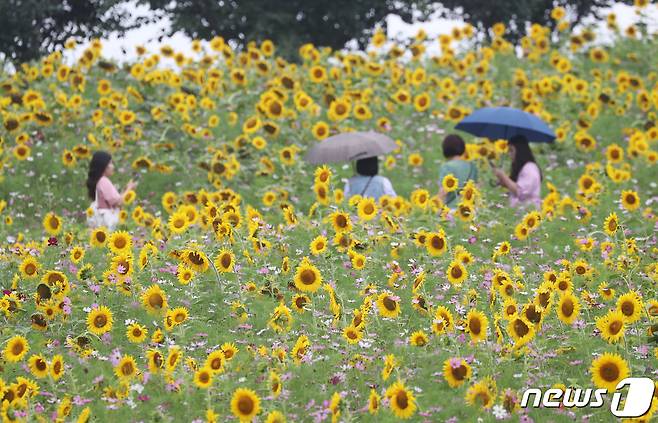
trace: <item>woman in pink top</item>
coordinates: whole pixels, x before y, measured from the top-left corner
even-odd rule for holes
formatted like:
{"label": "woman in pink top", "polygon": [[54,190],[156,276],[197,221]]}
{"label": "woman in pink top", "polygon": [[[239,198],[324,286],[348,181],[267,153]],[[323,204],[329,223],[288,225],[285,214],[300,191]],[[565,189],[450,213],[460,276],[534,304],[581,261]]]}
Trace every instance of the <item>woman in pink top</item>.
{"label": "woman in pink top", "polygon": [[542,178],[541,171],[535,160],[534,156],[530,148],[526,137],[522,135],[516,135],[508,141],[509,154],[512,160],[511,171],[509,176],[499,168],[494,168],[493,171],[502,186],[510,191],[510,206],[513,207],[530,204],[539,210],[541,207],[541,184]]}
{"label": "woman in pink top", "polygon": [[[95,200],[97,212],[102,215],[110,215],[117,214],[125,194],[136,187],[136,183],[132,180],[129,181],[123,193],[119,193],[108,177],[111,177],[114,171],[111,155],[104,151],[98,151],[93,154],[90,164],[86,185],[88,190],[88,194],[91,199]],[[113,219],[105,219],[104,223],[108,226],[114,226],[116,222],[111,223]]]}

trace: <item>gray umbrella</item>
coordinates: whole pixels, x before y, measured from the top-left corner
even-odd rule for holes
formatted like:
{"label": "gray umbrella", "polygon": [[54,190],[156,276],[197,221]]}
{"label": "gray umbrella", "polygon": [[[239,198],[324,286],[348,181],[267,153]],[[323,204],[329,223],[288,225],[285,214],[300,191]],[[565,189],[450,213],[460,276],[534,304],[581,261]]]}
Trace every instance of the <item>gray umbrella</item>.
{"label": "gray umbrella", "polygon": [[387,136],[373,131],[365,132],[351,132],[338,134],[325,139],[308,150],[304,158],[305,161],[314,164],[349,161],[382,155],[390,152],[399,147],[394,140]]}

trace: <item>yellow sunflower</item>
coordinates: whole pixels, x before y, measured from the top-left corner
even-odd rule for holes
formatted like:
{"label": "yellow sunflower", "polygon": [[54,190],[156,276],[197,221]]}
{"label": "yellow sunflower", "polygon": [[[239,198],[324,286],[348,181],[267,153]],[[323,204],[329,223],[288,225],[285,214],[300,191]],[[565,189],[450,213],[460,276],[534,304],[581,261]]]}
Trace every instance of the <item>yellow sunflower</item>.
{"label": "yellow sunflower", "polygon": [[61,218],[54,213],[50,212],[46,214],[43,220],[43,224],[44,228],[49,235],[55,236],[61,232],[62,228],[62,223]]}
{"label": "yellow sunflower", "polygon": [[242,388],[238,388],[234,393],[231,400],[231,412],[242,422],[250,422],[260,411],[260,399],[253,390]]}
{"label": "yellow sunflower", "polygon": [[39,264],[37,260],[33,256],[29,255],[22,262],[19,268],[23,278],[29,279],[38,277],[39,269]]}
{"label": "yellow sunflower", "polygon": [[513,338],[516,347],[522,346],[529,342],[535,336],[534,326],[527,318],[517,315],[517,316],[509,320],[508,324],[507,329],[508,334]]}
{"label": "yellow sunflower", "polygon": [[450,173],[445,176],[442,181],[442,186],[445,192],[451,192],[456,191],[459,187],[459,182],[457,178],[452,174]]}
{"label": "yellow sunflower", "polygon": [[481,312],[477,310],[472,309],[468,313],[466,317],[466,331],[470,334],[471,340],[475,343],[485,340],[488,326],[488,318]]}
{"label": "yellow sunflower", "polygon": [[347,213],[339,211],[334,211],[330,216],[330,220],[334,229],[336,233],[347,232],[351,231],[352,225],[350,217]]}
{"label": "yellow sunflower", "polygon": [[363,336],[363,332],[357,328],[351,325],[345,327],[343,331],[343,336],[348,343],[352,344],[356,344],[361,340]]}
{"label": "yellow sunflower", "polygon": [[368,412],[372,415],[373,415],[378,413],[380,408],[381,398],[380,396],[374,388],[371,388],[371,389],[368,402]]}
{"label": "yellow sunflower", "polygon": [[614,390],[619,382],[630,375],[628,364],[626,362],[620,355],[612,353],[604,353],[593,361],[589,371],[592,375],[592,381],[597,388],[603,388],[608,390],[609,392]]}
{"label": "yellow sunflower", "polygon": [[182,258],[185,263],[193,270],[197,273],[202,273],[209,269],[209,259],[203,251],[196,249],[187,249],[182,252]]}
{"label": "yellow sunflower", "polygon": [[111,311],[108,307],[104,306],[100,306],[88,312],[86,321],[88,330],[93,333],[97,335],[102,335],[107,332],[111,330],[113,325],[113,315]]}
{"label": "yellow sunflower", "polygon": [[443,370],[443,376],[450,387],[455,388],[460,386],[470,379],[472,374],[472,368],[464,359],[453,359],[451,358],[444,361]]}
{"label": "yellow sunflower", "polygon": [[133,343],[142,343],[146,338],[148,334],[148,329],[144,326],[137,323],[132,323],[127,327],[126,334],[128,340]]}
{"label": "yellow sunflower", "polygon": [[424,331],[420,330],[412,333],[409,338],[409,344],[413,346],[416,346],[421,347],[427,345],[429,341],[429,339],[427,335]]}
{"label": "yellow sunflower", "polygon": [[224,273],[228,273],[233,272],[234,267],[235,263],[235,257],[234,253],[230,250],[226,249],[222,249],[217,256],[214,261],[215,266],[218,271]]}
{"label": "yellow sunflower", "polygon": [[468,277],[468,273],[461,261],[455,260],[450,263],[450,264],[446,272],[446,276],[452,284],[460,284]]}
{"label": "yellow sunflower", "polygon": [[137,365],[135,360],[132,356],[128,355],[123,355],[118,364],[115,366],[114,371],[115,375],[122,381],[128,381],[137,375],[138,370]]}
{"label": "yellow sunflower", "polygon": [[487,380],[483,380],[476,383],[469,388],[466,394],[466,402],[470,405],[478,405],[485,409],[488,409],[492,407],[495,399],[495,392],[492,392],[491,384]]}
{"label": "yellow sunflower", "polygon": [[319,235],[311,241],[310,246],[310,248],[311,254],[315,255],[319,255],[323,253],[327,249],[328,241],[326,237],[322,235]]}
{"label": "yellow sunflower", "polygon": [[603,339],[609,343],[616,343],[624,336],[625,328],[624,322],[626,318],[620,310],[611,310],[604,316],[597,318],[596,325],[600,332]]}
{"label": "yellow sunflower", "polygon": [[30,357],[28,361],[28,366],[32,375],[38,378],[43,378],[47,376],[49,372],[49,368],[48,364],[44,358],[40,354],[35,354]]}
{"label": "yellow sunflower", "polygon": [[642,306],[642,302],[639,296],[636,292],[632,291],[619,297],[617,301],[617,309],[623,314],[625,322],[629,324],[635,322],[641,318]]}
{"label": "yellow sunflower", "polygon": [[207,367],[203,367],[195,372],[194,377],[194,384],[198,387],[202,389],[208,389],[212,385],[213,381],[213,371]]}
{"label": "yellow sunflower", "polygon": [[305,258],[297,268],[294,280],[295,286],[301,291],[314,293],[322,286],[322,276],[318,268]]}
{"label": "yellow sunflower", "polygon": [[208,355],[206,359],[204,367],[208,368],[214,373],[222,373],[224,370],[224,366],[226,359],[223,350],[215,350]]}
{"label": "yellow sunflower", "polygon": [[396,382],[387,389],[385,395],[390,401],[389,405],[395,416],[401,419],[407,419],[414,415],[417,408],[414,395],[410,390],[406,388],[402,382]]}
{"label": "yellow sunflower", "polygon": [[607,234],[611,236],[615,234],[619,226],[618,218],[616,213],[613,212],[609,214],[609,215],[605,220],[603,227],[603,228],[606,233]]}
{"label": "yellow sunflower", "polygon": [[558,299],[557,314],[559,319],[566,324],[571,325],[577,318],[579,314],[580,308],[580,304],[577,297],[574,296],[570,291],[561,295],[559,301]]}
{"label": "yellow sunflower", "polygon": [[625,209],[629,211],[633,211],[640,207],[640,199],[636,191],[628,190],[623,190],[621,196],[621,201],[622,205]]}
{"label": "yellow sunflower", "polygon": [[436,334],[440,334],[453,331],[454,326],[454,320],[452,314],[446,307],[442,306],[438,306],[436,309],[432,325],[432,331]]}
{"label": "yellow sunflower", "polygon": [[378,309],[381,316],[391,318],[395,318],[399,316],[401,310],[400,307],[400,298],[388,292],[383,292],[378,296],[377,303]]}
{"label": "yellow sunflower", "polygon": [[239,350],[237,348],[233,343],[224,343],[221,347],[221,351],[223,352],[226,359],[230,361],[231,360],[235,357]]}
{"label": "yellow sunflower", "polygon": [[159,285],[153,284],[142,293],[141,298],[143,306],[150,312],[157,313],[163,310],[166,310],[168,306],[166,294]]}
{"label": "yellow sunflower", "polygon": [[64,360],[62,355],[58,354],[52,357],[52,359],[49,367],[50,375],[54,381],[59,380],[62,376],[64,372]]}
{"label": "yellow sunflower", "polygon": [[108,238],[107,229],[104,227],[100,227],[93,230],[90,236],[90,242],[93,246],[98,247],[102,247],[106,245]]}
{"label": "yellow sunflower", "polygon": [[122,231],[114,231],[109,237],[108,241],[108,245],[110,249],[115,255],[124,254],[130,254],[132,247],[132,239],[129,233]]}
{"label": "yellow sunflower", "polygon": [[425,237],[425,247],[429,254],[433,256],[439,256],[443,254],[447,251],[447,241],[444,233],[441,231],[439,232],[427,233]]}
{"label": "yellow sunflower", "polygon": [[378,209],[375,200],[372,198],[367,197],[363,198],[358,202],[357,211],[359,218],[363,221],[369,221],[375,218],[377,214]]}

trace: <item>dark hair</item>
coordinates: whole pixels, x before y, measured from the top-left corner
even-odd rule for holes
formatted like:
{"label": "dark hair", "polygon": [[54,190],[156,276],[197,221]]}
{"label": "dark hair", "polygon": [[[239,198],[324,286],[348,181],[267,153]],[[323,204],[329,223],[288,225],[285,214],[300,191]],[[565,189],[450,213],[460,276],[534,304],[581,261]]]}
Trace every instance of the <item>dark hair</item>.
{"label": "dark hair", "polygon": [[[516,182],[519,174],[524,165],[528,162],[532,162],[536,164],[536,161],[529,145],[527,138],[522,135],[516,135],[509,139],[508,143],[515,147],[515,155],[511,164],[510,177],[512,180]],[[540,171],[540,178],[544,179],[541,174],[541,168]]]}
{"label": "dark hair", "polygon": [[93,201],[95,198],[96,186],[99,180],[103,175],[112,158],[110,153],[103,151],[98,151],[93,154],[90,164],[86,184],[89,196]]}
{"label": "dark hair", "polygon": [[356,163],[356,170],[358,174],[365,176],[374,176],[378,174],[378,159],[376,156],[357,160]]}
{"label": "dark hair", "polygon": [[464,154],[465,150],[465,144],[463,139],[459,135],[453,134],[448,134],[444,139],[442,145],[444,157],[449,158],[456,156],[460,156]]}

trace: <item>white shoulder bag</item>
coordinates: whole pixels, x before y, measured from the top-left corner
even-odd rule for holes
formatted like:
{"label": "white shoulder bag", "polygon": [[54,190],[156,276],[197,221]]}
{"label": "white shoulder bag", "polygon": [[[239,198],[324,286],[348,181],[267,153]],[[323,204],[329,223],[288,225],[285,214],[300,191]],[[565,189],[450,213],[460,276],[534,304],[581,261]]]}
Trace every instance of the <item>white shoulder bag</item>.
{"label": "white shoulder bag", "polygon": [[92,202],[90,206],[92,213],[87,219],[88,226],[92,228],[97,228],[103,226],[107,228],[108,230],[113,231],[119,221],[119,216],[120,210],[117,208],[106,209],[108,208],[98,208],[97,202],[98,194],[96,191],[96,199]]}

